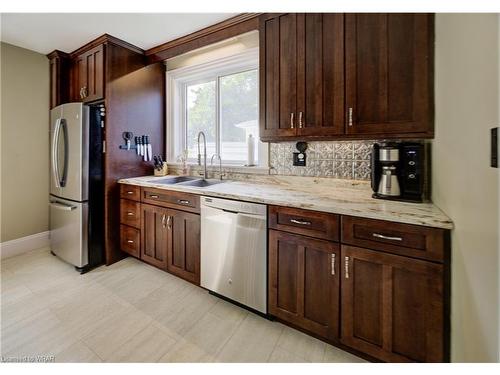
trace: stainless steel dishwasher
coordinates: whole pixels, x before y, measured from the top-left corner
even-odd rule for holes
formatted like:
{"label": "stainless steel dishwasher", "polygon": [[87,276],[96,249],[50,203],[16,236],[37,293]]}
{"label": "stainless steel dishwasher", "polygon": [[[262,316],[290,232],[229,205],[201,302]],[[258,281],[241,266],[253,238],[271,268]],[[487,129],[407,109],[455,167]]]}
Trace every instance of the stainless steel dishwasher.
{"label": "stainless steel dishwasher", "polygon": [[209,290],[263,313],[267,315],[267,295],[266,291],[267,267],[266,235],[267,221],[267,214],[265,205],[208,197],[202,197],[201,202],[201,286]]}

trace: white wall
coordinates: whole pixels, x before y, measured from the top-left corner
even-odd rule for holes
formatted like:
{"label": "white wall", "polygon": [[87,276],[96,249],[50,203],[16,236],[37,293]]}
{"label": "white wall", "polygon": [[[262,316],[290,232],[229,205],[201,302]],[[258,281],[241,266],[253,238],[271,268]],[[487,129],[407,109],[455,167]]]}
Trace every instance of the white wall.
{"label": "white wall", "polygon": [[452,313],[451,340],[452,362],[495,362],[499,360],[499,222],[499,170],[489,167],[490,144],[489,129],[499,125],[499,50],[500,46],[499,19],[498,14],[437,14],[436,19],[436,69],[435,73],[436,111],[436,136],[433,142],[433,202],[452,218],[456,227],[452,234]]}
{"label": "white wall", "polygon": [[4,242],[46,231],[48,230],[49,140],[49,62],[45,55],[1,42],[1,227],[0,241]]}

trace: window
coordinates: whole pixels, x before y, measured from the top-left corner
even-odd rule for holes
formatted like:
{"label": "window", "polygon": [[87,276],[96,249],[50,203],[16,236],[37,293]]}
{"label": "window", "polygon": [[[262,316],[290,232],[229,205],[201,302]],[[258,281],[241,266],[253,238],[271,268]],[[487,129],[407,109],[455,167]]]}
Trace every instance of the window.
{"label": "window", "polygon": [[167,97],[167,132],[168,158],[169,162],[175,162],[185,149],[188,154],[188,161],[197,162],[198,148],[197,138],[200,131],[205,133],[207,145],[207,158],[210,159],[212,155],[217,154],[221,156],[223,164],[238,165],[243,166],[247,161],[247,140],[250,134],[255,138],[254,164],[267,167],[267,145],[259,141],[258,106],[258,49],[252,49],[239,54],[195,66],[184,67],[167,72],[167,86],[169,90]]}

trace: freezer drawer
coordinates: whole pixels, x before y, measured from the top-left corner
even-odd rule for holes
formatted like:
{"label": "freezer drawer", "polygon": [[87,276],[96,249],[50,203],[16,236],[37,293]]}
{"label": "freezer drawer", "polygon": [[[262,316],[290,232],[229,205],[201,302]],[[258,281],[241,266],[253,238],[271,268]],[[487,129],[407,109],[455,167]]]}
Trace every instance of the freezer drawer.
{"label": "freezer drawer", "polygon": [[50,197],[49,207],[50,209],[50,239],[51,251],[61,259],[79,268],[86,266],[88,263],[88,246],[87,242],[88,212],[88,202],[81,203],[77,202],[69,201],[54,197]]}

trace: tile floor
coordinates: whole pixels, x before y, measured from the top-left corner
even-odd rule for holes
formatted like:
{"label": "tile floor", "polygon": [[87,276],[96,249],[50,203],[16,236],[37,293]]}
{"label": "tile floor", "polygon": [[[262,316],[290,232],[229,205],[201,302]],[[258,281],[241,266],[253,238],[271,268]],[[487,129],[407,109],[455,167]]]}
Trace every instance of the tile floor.
{"label": "tile floor", "polygon": [[40,249],[1,261],[1,354],[3,360],[23,356],[52,356],[56,362],[365,362],[359,358],[288,327],[276,322],[272,322],[217,298],[200,288],[132,258],[128,258],[108,267],[103,266],[81,276],[71,267],[50,254],[48,249]]}

